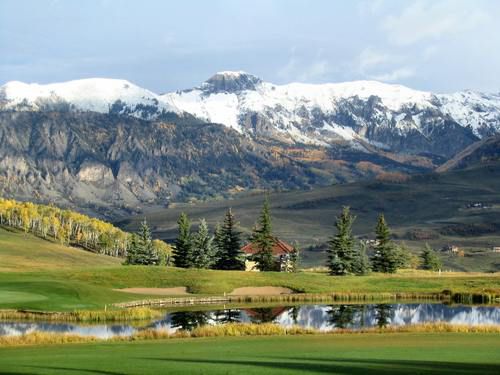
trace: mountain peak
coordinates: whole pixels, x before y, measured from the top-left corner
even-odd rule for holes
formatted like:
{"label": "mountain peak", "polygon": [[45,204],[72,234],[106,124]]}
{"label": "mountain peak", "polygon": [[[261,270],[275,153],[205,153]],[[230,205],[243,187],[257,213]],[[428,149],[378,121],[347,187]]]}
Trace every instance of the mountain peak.
{"label": "mountain peak", "polygon": [[201,88],[208,93],[218,93],[223,92],[232,93],[247,90],[255,90],[258,85],[263,82],[261,79],[251,74],[241,71],[222,71],[215,74],[202,84]]}

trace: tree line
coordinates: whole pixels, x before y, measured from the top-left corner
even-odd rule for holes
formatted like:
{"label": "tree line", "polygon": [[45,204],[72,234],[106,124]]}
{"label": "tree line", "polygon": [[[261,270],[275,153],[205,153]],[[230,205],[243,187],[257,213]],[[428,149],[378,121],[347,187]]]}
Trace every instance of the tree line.
{"label": "tree line", "polygon": [[[217,224],[213,233],[210,233],[205,219],[200,220],[198,231],[193,233],[191,229],[191,222],[185,213],[181,213],[178,222],[178,233],[173,254],[173,262],[176,267],[187,268],[206,268],[222,270],[245,270],[245,263],[246,257],[242,250],[242,233],[237,230],[237,222],[230,207],[224,217],[222,224]],[[266,198],[259,218],[253,229],[249,240],[256,249],[256,254],[249,259],[255,261],[256,267],[261,271],[277,271],[279,266],[272,252],[277,240],[272,233],[271,219],[268,199]],[[294,249],[285,263],[286,267],[282,270],[291,272],[296,271],[298,262],[298,251]]]}
{"label": "tree line", "polygon": [[[392,241],[389,227],[383,214],[379,215],[375,231],[376,236],[373,242],[373,256],[369,259],[366,252],[368,247],[366,241],[357,241],[352,234],[352,227],[356,217],[351,214],[349,207],[344,207],[341,213],[336,219],[335,225],[337,232],[328,243],[327,256],[327,266],[331,275],[364,275],[371,271],[385,273],[395,273],[398,269],[409,267],[414,260],[409,251],[403,246],[398,246]],[[421,259],[421,268],[436,271],[442,268],[442,263],[437,253],[426,244],[425,248],[420,255]]]}
{"label": "tree line", "polygon": [[107,222],[78,213],[74,211],[59,208],[49,205],[43,205],[0,198],[0,224],[18,229],[45,239],[53,239],[64,245],[71,245],[83,248],[90,251],[116,257],[126,257],[129,252],[146,247],[155,253],[155,257],[151,258],[148,264],[161,264],[165,262],[171,252],[171,247],[163,241],[157,240],[138,241],[138,236],[123,231]]}
{"label": "tree line", "polygon": [[[152,239],[151,231],[145,219],[141,224],[137,233],[127,233],[107,222],[72,211],[48,205],[43,205],[0,198],[0,224],[19,229],[45,239],[52,239],[66,245],[73,245],[98,253],[118,257],[125,257],[125,264],[150,265],[172,265],[183,268],[205,268],[224,270],[245,270],[246,257],[242,250],[242,233],[237,229],[238,225],[232,210],[228,209],[221,224],[217,224],[212,234],[205,220],[201,219],[197,231],[193,233],[191,222],[185,213],[181,214],[178,220],[178,234],[174,247],[160,240]],[[328,243],[327,256],[327,266],[331,275],[362,275],[372,272],[393,273],[402,268],[408,268],[416,263],[415,259],[405,247],[396,245],[391,239],[391,233],[383,214],[379,216],[375,229],[376,239],[372,242],[373,254],[370,259],[367,254],[368,242],[356,240],[352,233],[352,227],[356,218],[351,213],[349,207],[345,207],[335,221],[336,233]],[[269,201],[266,197],[259,217],[248,240],[256,250],[254,255],[249,257],[260,271],[279,271],[277,260],[272,251],[278,239],[273,235]],[[427,244],[420,255],[420,267],[429,270],[439,270],[442,266],[441,260],[435,251]],[[299,260],[299,251],[295,247],[292,252],[286,255],[284,271],[296,271]]]}

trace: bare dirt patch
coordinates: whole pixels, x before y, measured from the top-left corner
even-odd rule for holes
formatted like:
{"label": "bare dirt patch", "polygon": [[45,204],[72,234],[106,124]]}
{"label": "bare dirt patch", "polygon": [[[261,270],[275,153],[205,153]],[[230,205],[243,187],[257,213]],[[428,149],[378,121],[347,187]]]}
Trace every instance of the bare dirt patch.
{"label": "bare dirt patch", "polygon": [[281,287],[265,286],[263,287],[243,287],[234,289],[229,295],[248,295],[256,296],[273,295],[292,294],[295,292],[289,288]]}
{"label": "bare dirt patch", "polygon": [[184,295],[189,294],[186,287],[174,287],[170,288],[133,288],[113,289],[116,291],[131,293],[137,294],[156,295]]}

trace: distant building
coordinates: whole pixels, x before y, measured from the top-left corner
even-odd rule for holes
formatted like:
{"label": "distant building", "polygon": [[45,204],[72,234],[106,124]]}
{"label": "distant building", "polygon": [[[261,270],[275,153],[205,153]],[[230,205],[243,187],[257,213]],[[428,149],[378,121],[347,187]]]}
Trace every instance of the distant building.
{"label": "distant building", "polygon": [[[296,249],[293,246],[282,241],[277,238],[274,238],[274,244],[272,249],[272,253],[276,263],[276,269],[282,272],[287,272],[291,269],[292,256]],[[249,243],[242,247],[242,251],[246,257],[246,271],[259,271],[256,267],[256,263],[254,259],[259,250],[254,243]]]}
{"label": "distant building", "polygon": [[447,245],[442,248],[443,253],[444,252],[445,252],[456,255],[459,254],[460,250],[458,246],[452,245]]}
{"label": "distant building", "polygon": [[492,247],[492,252],[496,253],[500,253],[500,246],[496,246]]}
{"label": "distant building", "polygon": [[365,240],[361,240],[369,247],[375,247],[379,245],[379,240],[375,239],[367,239]]}

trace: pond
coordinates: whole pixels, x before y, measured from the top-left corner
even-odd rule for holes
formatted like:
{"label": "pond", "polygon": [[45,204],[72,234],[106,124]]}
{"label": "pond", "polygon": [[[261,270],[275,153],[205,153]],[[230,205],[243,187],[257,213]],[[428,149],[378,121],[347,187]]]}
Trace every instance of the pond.
{"label": "pond", "polygon": [[186,311],[168,312],[160,319],[135,325],[129,323],[119,324],[89,324],[77,323],[0,321],[0,336],[12,336],[35,332],[69,333],[84,336],[95,336],[101,338],[109,338],[115,336],[129,336],[141,330],[146,329],[166,330],[172,332],[181,329],[189,330],[201,325],[209,324],[213,325],[234,322],[247,322],[256,323],[271,322],[284,326],[296,325],[326,331],[342,328],[357,329],[371,327],[399,326],[413,324],[433,322],[442,322],[471,325],[500,325],[500,307],[494,306],[473,306],[420,303],[396,303],[394,304],[361,304],[310,305],[239,308],[199,311]]}

